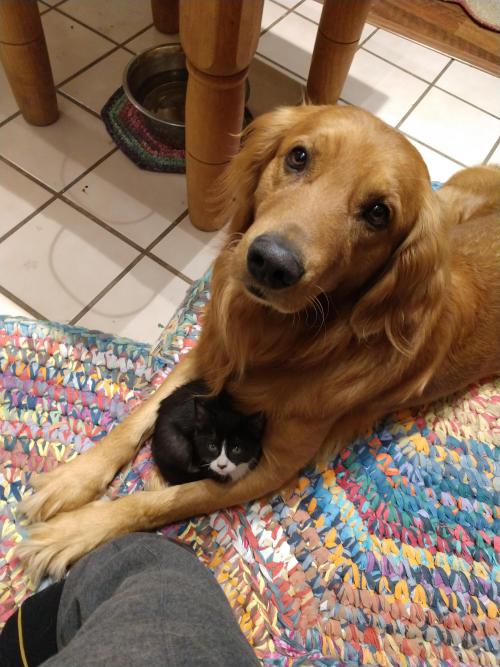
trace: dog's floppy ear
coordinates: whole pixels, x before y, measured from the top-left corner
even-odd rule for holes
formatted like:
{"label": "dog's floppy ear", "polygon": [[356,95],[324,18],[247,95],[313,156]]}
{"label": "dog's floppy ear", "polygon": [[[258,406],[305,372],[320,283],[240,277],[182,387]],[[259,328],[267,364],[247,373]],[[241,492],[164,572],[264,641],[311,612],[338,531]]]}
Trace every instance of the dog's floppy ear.
{"label": "dog's floppy ear", "polygon": [[224,223],[230,221],[229,233],[244,233],[251,223],[253,212],[253,194],[257,186],[262,171],[274,155],[284,134],[294,125],[309,115],[317,113],[317,107],[304,105],[297,107],[283,107],[271,112],[262,115],[255,120],[243,131],[241,150],[232,160],[219,181],[214,200],[218,214]]}
{"label": "dog's floppy ear", "polygon": [[380,278],[358,302],[351,316],[351,325],[358,338],[363,339],[384,332],[395,348],[404,354],[409,355],[420,347],[420,341],[426,340],[429,334],[429,329],[435,320],[438,305],[444,289],[448,270],[448,258],[447,247],[443,239],[444,231],[439,218],[439,209],[431,191],[423,194],[417,218],[410,233],[394,252]]}

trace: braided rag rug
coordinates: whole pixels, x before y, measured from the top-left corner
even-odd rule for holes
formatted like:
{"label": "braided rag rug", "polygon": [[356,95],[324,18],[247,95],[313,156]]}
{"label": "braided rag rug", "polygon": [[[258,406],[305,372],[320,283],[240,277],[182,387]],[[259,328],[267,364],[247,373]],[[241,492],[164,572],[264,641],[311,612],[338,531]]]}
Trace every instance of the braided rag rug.
{"label": "braided rag rug", "polygon": [[[163,532],[192,546],[223,587],[244,632],[264,665],[290,666],[309,665],[499,665],[499,510],[500,380],[495,379],[420,412],[394,414],[326,466],[308,470],[289,489],[267,501],[257,502],[166,527]],[[178,359],[196,343],[208,294],[207,277],[195,284],[154,350],[144,345],[72,327],[12,318],[0,318],[0,529],[0,622],[33,590],[11,551],[27,531],[16,515],[16,502],[28,490],[31,471],[47,470],[91,447],[158,385]],[[116,479],[112,491],[115,495],[140,490],[151,466],[149,449],[145,446],[131,466]]]}

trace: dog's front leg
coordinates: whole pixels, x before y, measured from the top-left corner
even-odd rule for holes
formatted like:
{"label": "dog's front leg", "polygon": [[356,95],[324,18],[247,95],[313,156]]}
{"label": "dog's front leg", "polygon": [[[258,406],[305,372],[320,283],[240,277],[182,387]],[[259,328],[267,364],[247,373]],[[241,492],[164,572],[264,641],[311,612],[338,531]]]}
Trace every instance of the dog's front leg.
{"label": "dog's front leg", "polygon": [[160,401],[174,391],[174,389],[196,378],[196,349],[181,360],[154,394],[153,394],[105,437],[92,448],[80,456],[50,472],[32,476],[30,482],[37,492],[22,501],[18,509],[32,521],[46,520],[61,511],[65,512],[78,508],[101,495],[118,470],[131,460],[141,443],[151,434],[155,421]]}
{"label": "dog's front leg", "polygon": [[17,553],[24,562],[27,570],[35,581],[46,571],[56,577],[62,577],[67,566],[100,544],[119,535],[139,530],[152,529],[174,521],[210,512],[256,499],[279,489],[295,475],[300,469],[314,458],[329,430],[330,422],[292,419],[268,424],[262,457],[255,469],[239,480],[231,484],[221,484],[209,479],[149,492],[138,492],[111,502],[97,501],[88,504],[74,511],[61,513],[46,523],[36,524],[29,529],[29,539],[18,546]]}

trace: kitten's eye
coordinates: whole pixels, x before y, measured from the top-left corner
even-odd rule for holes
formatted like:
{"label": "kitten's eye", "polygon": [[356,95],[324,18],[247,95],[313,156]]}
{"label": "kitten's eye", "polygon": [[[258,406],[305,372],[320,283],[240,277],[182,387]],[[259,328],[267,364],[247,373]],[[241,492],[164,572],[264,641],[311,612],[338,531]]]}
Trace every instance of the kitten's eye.
{"label": "kitten's eye", "polygon": [[214,442],[210,442],[209,444],[208,442],[208,449],[211,451],[216,451],[217,449],[217,447],[215,443]]}
{"label": "kitten's eye", "polygon": [[304,170],[307,164],[308,160],[308,153],[306,149],[302,146],[296,146],[289,151],[285,158],[285,164],[288,169],[295,172],[300,172]]}
{"label": "kitten's eye", "polygon": [[240,453],[241,451],[241,447],[238,445],[233,445],[232,448],[232,452],[236,454]]}
{"label": "kitten's eye", "polygon": [[390,222],[391,215],[389,207],[384,202],[374,202],[366,206],[362,211],[362,216],[371,226],[377,229],[385,228]]}

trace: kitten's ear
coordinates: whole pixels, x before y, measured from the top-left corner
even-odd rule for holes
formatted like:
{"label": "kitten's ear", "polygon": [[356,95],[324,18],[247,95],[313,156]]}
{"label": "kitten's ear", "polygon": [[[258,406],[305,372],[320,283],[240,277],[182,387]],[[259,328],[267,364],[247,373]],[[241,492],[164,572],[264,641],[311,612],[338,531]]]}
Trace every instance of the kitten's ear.
{"label": "kitten's ear", "polygon": [[205,430],[209,425],[211,420],[211,416],[206,404],[201,400],[195,397],[194,401],[195,423],[195,428],[198,430]]}
{"label": "kitten's ear", "polygon": [[259,412],[248,416],[247,419],[247,425],[251,433],[256,437],[262,437],[264,431],[265,425],[265,416],[263,412]]}

